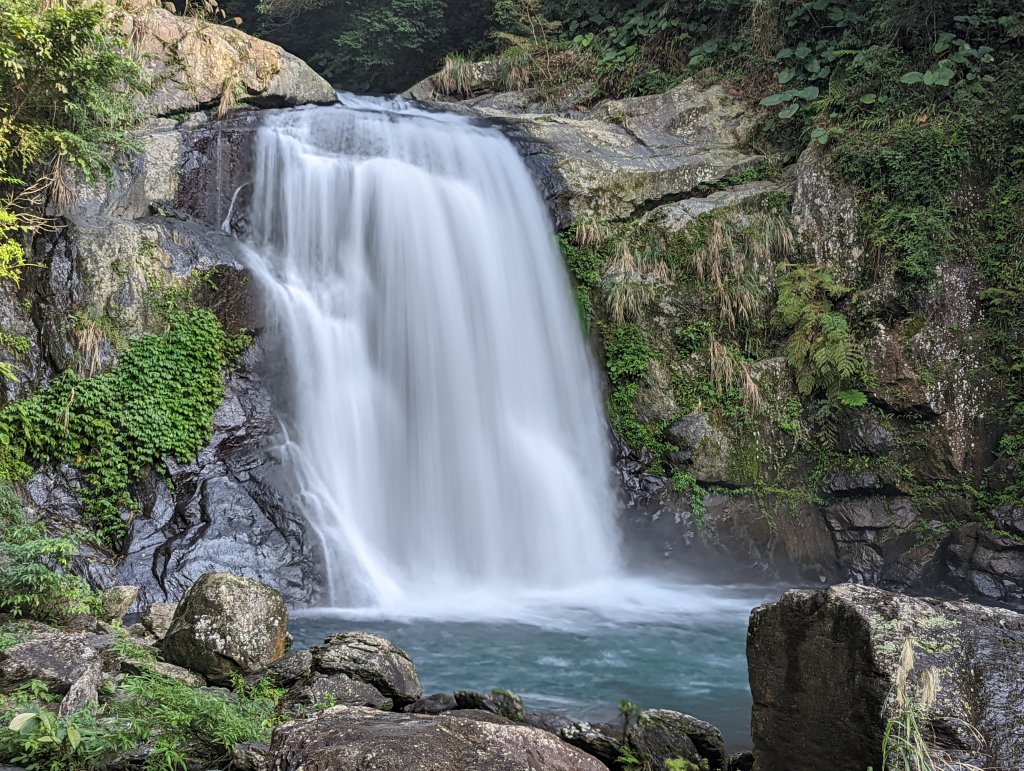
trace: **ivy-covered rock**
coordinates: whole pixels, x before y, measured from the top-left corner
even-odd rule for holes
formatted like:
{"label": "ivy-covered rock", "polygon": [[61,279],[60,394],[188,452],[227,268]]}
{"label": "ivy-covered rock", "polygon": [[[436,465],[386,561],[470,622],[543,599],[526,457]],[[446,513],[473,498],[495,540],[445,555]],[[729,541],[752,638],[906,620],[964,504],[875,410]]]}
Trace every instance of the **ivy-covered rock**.
{"label": "ivy-covered rock", "polygon": [[288,614],[280,593],[259,581],[224,573],[212,573],[202,576],[184,596],[178,605],[169,631],[161,643],[161,651],[165,660],[204,675],[215,683],[229,683],[233,674],[248,674],[261,670],[284,655],[287,647]]}

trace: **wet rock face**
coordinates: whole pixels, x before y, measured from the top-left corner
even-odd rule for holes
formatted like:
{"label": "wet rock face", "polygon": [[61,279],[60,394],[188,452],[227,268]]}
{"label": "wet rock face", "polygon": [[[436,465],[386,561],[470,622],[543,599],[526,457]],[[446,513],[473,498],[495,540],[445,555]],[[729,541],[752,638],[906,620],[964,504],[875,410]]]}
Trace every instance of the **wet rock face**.
{"label": "wet rock face", "polygon": [[205,675],[212,682],[220,684],[230,683],[231,675],[257,672],[283,656],[286,650],[287,612],[281,594],[261,582],[225,573],[211,573],[203,576],[185,593],[175,612],[171,626],[160,647],[166,661]]}
{"label": "wet rock face", "polygon": [[756,609],[751,616],[747,645],[750,680],[754,699],[752,729],[757,769],[862,771],[870,765],[880,769],[883,738],[888,719],[897,715],[887,697],[892,691],[905,641],[914,640],[916,663],[909,677],[911,697],[919,698],[922,672],[934,666],[938,677],[938,698],[924,710],[922,734],[938,737],[953,760],[988,768],[1016,768],[1024,766],[1024,702],[1018,697],[1024,685],[1024,614],[967,603],[907,597],[864,586],[841,585],[820,592],[788,591],[779,602]]}
{"label": "wet rock face", "polygon": [[606,768],[601,762],[540,729],[468,719],[456,713],[433,716],[398,713],[385,713],[358,707],[335,707],[312,719],[290,723],[275,730],[270,751],[271,767],[278,771],[353,771],[370,767],[384,771],[450,771],[455,768],[464,771],[601,771]]}
{"label": "wet rock face", "polygon": [[321,672],[330,674],[339,673],[372,685],[386,696],[394,700],[395,706],[400,707],[420,699],[422,695],[422,690],[414,664],[405,652],[383,637],[363,632],[351,632],[332,635],[323,644],[313,649],[314,668]]}
{"label": "wet rock face", "polygon": [[140,585],[143,602],[176,601],[201,575],[212,570],[235,573],[262,581],[278,589],[290,605],[312,605],[318,598],[321,557],[307,537],[305,520],[285,493],[288,488],[284,470],[266,446],[278,437],[278,423],[262,381],[255,373],[257,351],[250,351],[239,370],[228,378],[226,399],[215,415],[213,439],[192,464],[166,463],[174,493],[160,477],[151,477],[141,493],[142,515],[134,520],[130,532],[130,542],[118,571],[123,580]]}

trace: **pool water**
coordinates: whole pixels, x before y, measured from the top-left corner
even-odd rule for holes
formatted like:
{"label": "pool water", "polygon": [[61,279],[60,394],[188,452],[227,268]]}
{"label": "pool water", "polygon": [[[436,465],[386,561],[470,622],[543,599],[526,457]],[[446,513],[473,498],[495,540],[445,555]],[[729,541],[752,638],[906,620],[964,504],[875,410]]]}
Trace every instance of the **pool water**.
{"label": "pool water", "polygon": [[750,747],[750,701],[744,644],[749,610],[774,595],[769,590],[746,587],[658,586],[652,603],[651,593],[643,593],[643,602],[628,602],[629,592],[598,602],[552,602],[511,604],[504,619],[492,603],[481,613],[468,598],[459,611],[428,609],[422,618],[405,611],[390,619],[384,611],[308,610],[296,614],[290,625],[296,648],[315,646],[332,633],[360,630],[381,634],[405,650],[415,662],[426,694],[462,690],[488,691],[498,687],[521,694],[527,709],[549,709],[576,719],[613,723],[620,721],[619,703],[624,699],[645,708],[663,708],[686,712],[720,727],[732,752]]}

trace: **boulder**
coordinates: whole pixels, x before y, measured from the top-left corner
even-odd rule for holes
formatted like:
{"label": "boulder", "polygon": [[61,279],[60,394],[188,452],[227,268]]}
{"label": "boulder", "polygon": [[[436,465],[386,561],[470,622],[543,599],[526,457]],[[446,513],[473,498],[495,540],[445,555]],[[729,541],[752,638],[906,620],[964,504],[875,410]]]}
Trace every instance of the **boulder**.
{"label": "boulder", "polygon": [[258,581],[225,573],[210,573],[203,576],[187,591],[176,609],[170,629],[160,645],[165,661],[203,674],[215,683],[229,683],[233,674],[250,674],[265,668],[285,654],[288,617],[282,597],[278,591]]}
{"label": "boulder", "polygon": [[496,689],[487,694],[469,691],[458,691],[453,695],[459,710],[471,709],[484,710],[504,717],[515,722],[525,722],[525,711],[522,700],[518,695],[505,691]]}
{"label": "boulder", "polygon": [[444,693],[437,693],[417,700],[405,706],[402,711],[407,713],[432,715],[458,709],[458,704],[454,696]]}
{"label": "boulder", "polygon": [[274,731],[270,754],[271,767],[277,771],[354,771],[371,768],[381,771],[522,771],[603,771],[606,767],[600,762],[542,730],[520,725],[503,725],[464,718],[455,713],[434,716],[383,712],[357,707],[335,707],[314,718],[285,724]]}
{"label": "boulder", "polygon": [[685,714],[663,709],[649,709],[641,712],[626,730],[626,741],[633,752],[642,762],[654,770],[666,768],[665,761],[672,759],[683,759],[699,765],[703,758],[708,761],[711,771],[725,771],[728,757],[725,753],[721,732],[711,725]]}
{"label": "boulder", "polygon": [[97,703],[99,698],[99,691],[104,679],[100,661],[92,660],[88,664],[81,676],[71,685],[58,707],[58,713],[61,717],[65,717],[80,709],[90,702]]}
{"label": "boulder", "polygon": [[[863,771],[868,767],[881,768],[883,743],[889,721],[912,709],[918,710],[921,732],[933,754],[943,754],[951,764],[970,763],[983,768],[1024,768],[1024,703],[1019,696],[1024,688],[1024,614],[968,603],[909,597],[859,585],[840,585],[821,591],[794,590],[785,593],[780,601],[753,610],[747,640],[749,676],[753,695],[752,729],[756,767],[765,771],[782,767],[790,771]],[[897,682],[906,682],[903,700],[898,697]],[[908,667],[907,649],[913,653],[913,667]],[[922,687],[933,678],[935,688]]]}
{"label": "boulder", "polygon": [[10,691],[33,680],[41,680],[54,694],[66,694],[95,668],[101,666],[101,652],[97,649],[96,636],[82,633],[64,633],[55,631],[38,633],[30,640],[20,643],[0,652],[0,691]]}
{"label": "boulder", "polygon": [[140,675],[150,671],[168,678],[177,680],[192,687],[202,688],[208,684],[203,676],[182,667],[162,661],[138,661],[129,659],[122,662],[120,667],[121,671],[127,674]]}
{"label": "boulder", "polygon": [[735,175],[757,163],[757,158],[740,149],[754,125],[752,112],[720,86],[705,88],[689,79],[666,93],[602,102],[588,112],[558,113],[526,112],[508,100],[472,100],[462,103],[464,112],[500,120],[505,131],[519,147],[561,225],[583,215],[612,220],[627,218],[663,203],[688,197],[699,185]]}
{"label": "boulder", "polygon": [[143,97],[141,108],[150,115],[169,115],[222,106],[231,107],[241,103],[275,107],[293,106],[306,103],[333,103],[337,98],[334,89],[301,60],[273,44],[250,36],[235,28],[201,19],[179,16],[144,0],[131,0],[121,18],[124,35],[131,40],[151,75],[152,91]]}
{"label": "boulder", "polygon": [[557,735],[566,742],[597,758],[612,768],[617,765],[623,742],[622,732],[614,730],[610,726],[594,725],[587,722],[577,722],[564,727],[557,731]]}
{"label": "boulder", "polygon": [[393,702],[372,685],[352,678],[344,674],[327,675],[319,673],[314,673],[297,683],[291,688],[282,700],[282,706],[286,712],[301,714],[304,707],[325,704],[372,708],[380,710],[390,710],[393,706]]}
{"label": "boulder", "polygon": [[269,745],[259,742],[243,742],[236,745],[231,757],[231,763],[230,768],[234,771],[269,771],[270,767],[268,758],[269,750]]}
{"label": "boulder", "polygon": [[801,155],[796,165],[796,190],[793,203],[793,217],[799,244],[802,251],[841,282],[851,282],[859,276],[864,249],[859,244],[854,191],[837,179],[825,166],[823,148],[814,141]]}
{"label": "boulder", "polygon": [[573,722],[570,718],[560,713],[549,710],[526,710],[524,716],[524,721],[526,725],[544,730],[557,735],[561,729],[571,726]]}
{"label": "boulder", "polygon": [[128,612],[137,599],[139,592],[139,586],[115,586],[104,592],[102,600],[102,611],[101,616],[103,620],[111,622],[120,622]]}
{"label": "boulder", "polygon": [[246,679],[251,683],[256,683],[263,679],[267,680],[277,687],[288,687],[300,680],[309,676],[312,670],[313,658],[311,651],[305,649],[295,651],[275,662],[265,669],[251,675]]}
{"label": "boulder", "polygon": [[705,415],[700,413],[693,413],[678,420],[669,427],[668,432],[670,440],[678,449],[674,452],[669,453],[669,459],[675,469],[689,471],[697,481],[704,484],[718,484],[735,481],[735,473],[732,467],[731,446],[727,437],[720,431],[711,425]]}
{"label": "boulder", "polygon": [[323,644],[312,649],[315,670],[329,674],[341,673],[373,686],[385,696],[393,699],[395,706],[400,707],[415,701],[422,696],[422,690],[414,664],[405,652],[383,637],[363,632],[352,632],[332,635]]}
{"label": "boulder", "polygon": [[142,616],[142,624],[157,640],[162,640],[169,630],[177,607],[177,603],[153,603],[147,607]]}

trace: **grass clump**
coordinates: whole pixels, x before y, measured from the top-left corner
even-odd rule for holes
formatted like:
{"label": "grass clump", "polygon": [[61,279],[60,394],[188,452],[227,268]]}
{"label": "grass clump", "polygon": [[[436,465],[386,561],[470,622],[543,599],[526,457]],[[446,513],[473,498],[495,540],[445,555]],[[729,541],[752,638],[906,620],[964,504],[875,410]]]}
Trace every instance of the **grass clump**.
{"label": "grass clump", "polygon": [[145,759],[140,766],[148,771],[173,771],[193,767],[225,766],[236,746],[243,742],[268,742],[273,727],[281,721],[277,706],[283,692],[263,681],[251,687],[236,678],[233,695],[199,689],[149,670],[140,675],[128,675],[100,705],[93,703],[64,718],[52,709],[53,698],[39,682],[14,693],[0,709],[0,761],[17,763],[30,771],[89,771],[107,766],[130,751],[146,748]]}

